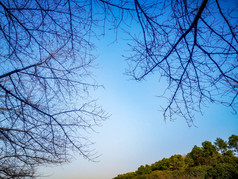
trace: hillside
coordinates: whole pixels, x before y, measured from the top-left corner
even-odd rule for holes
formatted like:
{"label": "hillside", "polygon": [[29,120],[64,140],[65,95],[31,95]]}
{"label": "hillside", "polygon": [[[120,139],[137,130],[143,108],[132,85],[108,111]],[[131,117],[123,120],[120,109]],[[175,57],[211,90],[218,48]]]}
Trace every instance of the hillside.
{"label": "hillside", "polygon": [[238,150],[238,135],[231,135],[228,141],[224,141],[222,138],[217,138],[213,145],[211,141],[203,141],[201,148],[195,145],[191,151],[187,154],[183,156],[179,154],[172,155],[170,158],[164,158],[150,165],[142,165],[134,172],[130,172],[125,174],[121,174],[113,179],[165,179],[163,178],[169,179],[176,178],[180,179],[205,178],[230,179],[238,178],[238,156],[237,158]]}

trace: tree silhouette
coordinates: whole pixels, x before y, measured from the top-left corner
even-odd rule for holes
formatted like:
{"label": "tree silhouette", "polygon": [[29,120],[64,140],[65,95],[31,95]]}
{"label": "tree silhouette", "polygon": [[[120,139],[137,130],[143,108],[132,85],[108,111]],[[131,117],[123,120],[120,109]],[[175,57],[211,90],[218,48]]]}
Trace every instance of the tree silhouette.
{"label": "tree silhouette", "polygon": [[94,100],[89,97],[89,89],[99,87],[92,78],[90,70],[94,66],[93,62],[94,58],[91,54],[92,44],[90,43],[93,21],[90,12],[92,5],[87,2],[59,1],[43,1],[33,0],[27,1],[7,0],[0,2],[0,72],[0,178],[14,178],[35,177],[34,168],[42,164],[56,164],[69,161],[70,157],[69,152],[72,150],[77,152],[87,159],[92,160],[96,157],[90,147],[91,143],[85,135],[85,131],[90,132],[94,126],[100,124],[107,116],[103,110],[97,106]]}
{"label": "tree silhouette", "polygon": [[119,25],[125,23],[129,26],[129,20],[134,20],[132,26],[136,20],[139,33],[135,31],[131,32],[126,26],[121,26],[131,37],[129,43],[131,50],[131,55],[127,57],[130,66],[128,70],[128,74],[138,81],[144,80],[149,75],[153,74],[158,76],[158,80],[163,79],[167,80],[167,86],[165,91],[162,96],[168,101],[167,106],[163,106],[164,118],[168,118],[172,120],[179,116],[185,118],[189,126],[193,123],[194,115],[197,111],[202,112],[202,107],[209,102],[219,103],[232,108],[236,114],[237,110],[238,82],[238,76],[237,72],[238,68],[237,57],[238,52],[237,3],[233,2],[226,2],[215,0],[202,0],[190,1],[186,0],[164,1],[121,1],[113,4],[113,1],[106,1],[100,0],[105,4],[106,8],[111,7],[110,12],[114,12],[113,8],[118,10],[112,15],[116,16],[116,24]]}
{"label": "tree silhouette", "polygon": [[[0,177],[4,178],[17,176],[34,177],[34,168],[41,164],[60,163],[70,160],[69,150],[75,150],[86,158],[92,160],[93,156],[89,148],[90,143],[85,135],[85,131],[90,130],[108,115],[90,99],[89,89],[99,87],[91,77],[91,69],[94,65],[94,58],[90,51],[94,48],[91,40],[97,33],[94,27],[103,26],[109,21],[116,30],[122,29],[130,38],[131,55],[127,57],[129,64],[128,74],[138,81],[145,79],[148,75],[155,74],[167,80],[168,85],[163,96],[168,100],[168,105],[163,108],[165,118],[173,119],[177,116],[183,116],[189,125],[193,122],[194,113],[202,110],[202,106],[208,102],[215,102],[231,107],[236,113],[237,107],[238,86],[237,73],[238,66],[237,57],[238,52],[237,21],[237,3],[229,7],[224,3],[217,0],[205,0],[189,1],[185,0],[167,1],[147,1],[129,0],[111,1],[107,0],[81,1],[45,1],[31,0],[27,1],[5,0],[0,2],[0,67],[1,71],[0,76]],[[132,32],[129,28],[132,24],[135,27]]]}

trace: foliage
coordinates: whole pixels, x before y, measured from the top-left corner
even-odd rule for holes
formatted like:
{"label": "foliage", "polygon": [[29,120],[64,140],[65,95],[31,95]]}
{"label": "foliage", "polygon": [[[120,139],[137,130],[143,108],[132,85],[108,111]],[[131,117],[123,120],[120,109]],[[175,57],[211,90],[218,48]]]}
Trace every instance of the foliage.
{"label": "foliage", "polygon": [[[169,179],[176,178],[182,179],[197,178],[223,178],[230,179],[238,177],[238,159],[231,150],[227,150],[227,151],[223,153],[219,153],[221,147],[215,147],[220,146],[226,147],[226,145],[219,145],[219,141],[223,144],[227,142],[219,138],[218,137],[213,145],[210,141],[205,141],[202,143],[202,147],[194,146],[191,152],[184,156],[177,154],[173,155],[169,158],[165,158],[150,165],[146,164],[145,166],[141,165],[136,172],[133,172],[119,175],[113,179],[123,179],[128,178],[137,179],[141,178],[150,179],[161,179],[165,178]],[[233,135],[228,140],[238,137],[237,135]],[[233,151],[236,146],[237,145],[232,145],[234,148],[230,147]]]}
{"label": "foliage", "polygon": [[218,164],[214,167],[209,170],[208,170],[206,175],[209,177],[215,178],[218,179],[231,179],[238,178],[238,163],[235,164],[237,165],[235,165],[228,163],[222,163]]}
{"label": "foliage", "polygon": [[181,170],[185,169],[185,163],[184,159],[182,155],[177,154],[172,156],[169,158],[169,166],[170,164],[169,169],[172,170]]}
{"label": "foliage", "polygon": [[201,166],[196,166],[187,168],[186,170],[186,174],[187,174],[194,177],[202,177],[206,176],[208,170],[212,168],[212,166],[200,165]]}
{"label": "foliage", "polygon": [[234,152],[236,152],[238,155],[238,136],[237,135],[233,135],[229,137],[229,143],[228,141],[229,147],[230,148],[232,148]]}
{"label": "foliage", "polygon": [[115,178],[117,179],[130,179],[136,177],[136,173],[134,172],[128,172],[128,173],[119,175]]}
{"label": "foliage", "polygon": [[159,161],[154,163],[154,164],[151,165],[152,169],[152,171],[157,170],[168,170],[169,168],[169,159],[163,158],[163,159]]}
{"label": "foliage", "polygon": [[201,148],[195,145],[192,150],[188,155],[194,162],[194,164],[195,166],[200,165],[202,164],[203,160],[203,152]]}
{"label": "foliage", "polygon": [[221,138],[217,138],[215,142],[216,148],[217,146],[218,151],[222,151],[220,152],[224,155],[227,150],[228,147],[227,142],[226,142],[222,139]]}
{"label": "foliage", "polygon": [[144,165],[146,166],[141,165],[137,170],[136,173],[138,175],[142,175],[151,173],[151,167],[148,165]]}
{"label": "foliage", "polygon": [[212,142],[206,141],[202,143],[203,156],[203,160],[204,159],[202,164],[207,165],[211,165],[215,163],[218,155],[217,156],[218,152],[216,151],[216,147],[211,143]]}

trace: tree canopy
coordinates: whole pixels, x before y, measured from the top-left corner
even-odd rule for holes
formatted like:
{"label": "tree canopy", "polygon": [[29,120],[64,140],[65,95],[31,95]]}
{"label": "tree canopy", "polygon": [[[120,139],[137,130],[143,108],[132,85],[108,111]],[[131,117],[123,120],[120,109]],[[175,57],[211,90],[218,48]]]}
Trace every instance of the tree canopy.
{"label": "tree canopy", "polygon": [[[233,135],[229,137],[228,142],[220,138],[217,138],[213,145],[210,141],[203,141],[201,148],[195,145],[192,150],[188,154],[184,155],[177,154],[173,155],[169,158],[164,158],[150,165],[146,164],[145,166],[141,165],[137,170],[137,171],[119,175],[113,179],[139,179],[162,178],[197,178],[199,177],[204,178],[208,177],[215,178],[221,178],[232,179],[238,177],[238,158],[233,151],[238,143],[237,141],[230,145],[233,141],[233,137],[234,138],[238,137],[237,135]],[[231,150],[221,151],[219,147],[221,145],[216,141],[222,141],[226,143]]]}

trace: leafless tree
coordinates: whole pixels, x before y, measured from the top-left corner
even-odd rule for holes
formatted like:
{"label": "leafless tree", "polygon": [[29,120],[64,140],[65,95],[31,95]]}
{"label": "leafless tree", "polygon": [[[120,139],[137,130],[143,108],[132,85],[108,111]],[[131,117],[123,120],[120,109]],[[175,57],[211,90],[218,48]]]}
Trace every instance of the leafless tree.
{"label": "leafless tree", "polygon": [[[90,130],[102,120],[107,117],[102,109],[95,105],[95,101],[90,101],[89,88],[96,88],[95,82],[90,76],[94,58],[90,52],[94,45],[89,41],[97,33],[93,28],[100,23],[104,28],[108,20],[116,30],[122,29],[130,38],[131,56],[126,57],[130,65],[128,73],[137,81],[145,79],[148,75],[155,74],[167,80],[168,84],[163,97],[167,96],[168,104],[164,109],[164,117],[172,119],[177,115],[185,118],[189,125],[193,122],[194,112],[201,110],[203,105],[209,102],[216,102],[228,106],[237,111],[238,82],[237,78],[238,70],[237,3],[228,8],[225,2],[214,0],[203,0],[191,1],[187,0],[163,1],[128,0],[112,1],[108,0],[78,1],[69,0],[57,1],[50,1],[30,0],[26,1],[4,0],[0,2],[0,94],[0,178],[14,178],[35,177],[34,168],[41,164],[59,163],[66,162],[70,158],[69,151],[75,150],[88,159],[94,158],[88,147],[90,144],[84,132]],[[128,27],[133,26],[133,33]]]}
{"label": "leafless tree", "polygon": [[[164,117],[173,120],[180,115],[187,120],[188,125],[192,125],[195,112],[202,112],[202,108],[209,102],[219,103],[232,108],[237,114],[238,90],[238,6],[236,1],[208,0],[175,0],[167,1],[163,0],[153,1],[140,1],[136,0],[130,1],[109,1],[99,0],[104,4],[106,12],[114,14],[115,27],[120,26],[124,31],[130,35],[130,40],[131,55],[127,57],[130,66],[128,73],[136,80],[140,81],[152,74],[158,75],[158,80],[162,78],[168,81],[163,97],[167,99],[168,105],[163,107]],[[138,34],[135,30],[132,32],[126,27],[131,25],[138,28]]]}
{"label": "leafless tree", "polygon": [[89,89],[99,87],[91,77],[91,70],[94,65],[94,57],[90,54],[93,46],[89,41],[93,34],[91,29],[94,25],[95,21],[92,20],[92,2],[84,1],[46,1],[30,0],[26,1],[16,0],[4,0],[0,2],[0,123],[0,178],[31,178],[35,176],[34,168],[42,164],[56,164],[66,162],[70,159],[70,151],[75,151],[79,153],[87,159],[93,160],[95,156],[90,146],[91,142],[87,138],[88,132],[96,125],[100,124],[107,116],[103,110],[97,106],[94,100],[90,100]]}

